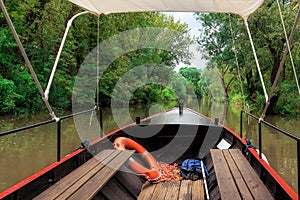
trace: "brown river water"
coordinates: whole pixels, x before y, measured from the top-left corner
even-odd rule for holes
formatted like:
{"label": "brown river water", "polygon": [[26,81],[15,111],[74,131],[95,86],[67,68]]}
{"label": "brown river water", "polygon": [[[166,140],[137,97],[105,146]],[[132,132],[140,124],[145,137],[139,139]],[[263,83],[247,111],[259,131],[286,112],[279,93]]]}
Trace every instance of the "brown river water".
{"label": "brown river water", "polygon": [[[56,147],[57,141],[56,124],[52,123],[44,126],[0,137],[0,192],[56,161]],[[284,179],[295,191],[297,187],[297,160],[296,155],[297,149],[296,142],[289,138],[263,125],[262,130],[263,152],[267,157],[270,164]],[[98,121],[95,114],[88,113],[80,117],[81,121],[85,122],[84,129],[84,134],[77,134],[78,124],[75,127],[73,118],[62,120],[61,157],[65,156],[79,147],[81,142],[87,138],[91,141],[97,139],[99,135]],[[200,112],[212,118],[218,117],[223,124],[240,134],[240,108],[229,107],[225,113],[225,106],[220,104],[214,104],[204,100],[200,102]],[[51,119],[46,113],[18,116],[0,116],[0,132],[9,130]],[[276,116],[267,116],[265,120],[295,135],[299,136],[300,125],[299,118],[292,118]],[[122,125],[132,122],[135,116],[145,117],[163,109],[160,104],[155,106],[137,106],[127,109],[120,110],[118,118],[122,118],[122,114],[130,113],[131,118],[124,121]],[[244,115],[243,126],[243,133],[244,137],[251,139],[254,145],[258,147],[258,125],[256,120],[248,120]],[[110,109],[103,109],[103,127],[104,133],[108,133],[118,128],[118,126],[115,122],[115,118]],[[163,107],[173,107],[171,105],[165,106]]]}

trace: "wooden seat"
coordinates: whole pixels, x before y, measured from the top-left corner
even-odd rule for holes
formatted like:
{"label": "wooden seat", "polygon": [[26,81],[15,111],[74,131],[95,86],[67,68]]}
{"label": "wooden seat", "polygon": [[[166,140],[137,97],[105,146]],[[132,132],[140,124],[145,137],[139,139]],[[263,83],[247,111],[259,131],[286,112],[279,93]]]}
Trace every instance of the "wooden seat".
{"label": "wooden seat", "polygon": [[135,151],[122,151],[110,149],[111,150],[104,150],[78,168],[56,183],[50,187],[45,191],[33,199],[36,199],[86,199],[92,199],[105,185],[114,175],[118,170],[127,160]]}
{"label": "wooden seat", "polygon": [[220,195],[222,200],[245,199],[263,199],[261,200],[270,199],[274,199],[270,193],[257,174],[243,155],[239,149],[231,149],[227,150],[211,149],[211,155],[218,186]]}
{"label": "wooden seat", "polygon": [[152,200],[150,199],[157,200],[171,200],[169,199],[176,200],[185,200],[189,199],[198,200],[205,200],[204,193],[203,180],[192,181],[190,180],[183,180],[181,181],[177,181],[163,182],[156,184],[152,184],[148,182],[145,183],[141,192],[139,196],[138,195],[138,200]]}

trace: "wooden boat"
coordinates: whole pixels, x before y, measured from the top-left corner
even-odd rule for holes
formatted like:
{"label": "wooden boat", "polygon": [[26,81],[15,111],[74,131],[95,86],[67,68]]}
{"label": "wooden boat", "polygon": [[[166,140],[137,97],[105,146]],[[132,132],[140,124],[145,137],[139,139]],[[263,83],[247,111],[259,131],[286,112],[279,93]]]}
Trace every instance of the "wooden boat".
{"label": "wooden boat", "polygon": [[[298,199],[298,195],[288,185],[268,164],[256,150],[247,144],[246,140],[228,128],[219,124],[216,120],[210,119],[192,110],[179,107],[160,113],[117,130],[93,142],[87,147],[79,149],[8,189],[0,193],[0,199],[114,199]],[[69,0],[90,12],[98,15],[102,13],[151,11],[201,11],[228,12],[238,14],[245,19],[262,4],[263,0],[230,1],[202,1],[198,0],[177,2],[169,0],[165,1],[157,0],[151,2],[144,0],[135,1],[131,0],[100,1],[96,0],[85,1],[77,0]],[[162,162],[175,167],[176,162],[180,166],[187,159],[194,159],[201,160],[202,178],[195,180],[184,179],[158,182],[158,178],[162,176],[162,170],[157,168],[148,170],[158,172],[158,176],[148,181],[145,174],[141,174],[137,168],[131,166],[132,160],[147,167],[147,163]],[[115,140],[121,137],[128,138],[140,145],[136,148],[129,148],[125,150],[116,150],[114,144]],[[44,93],[35,77],[38,86],[45,103],[53,120],[60,121],[54,114],[46,98],[48,94]],[[141,145],[145,150],[140,155],[135,153]],[[149,160],[149,151],[153,156]],[[208,174],[203,171],[205,167]],[[25,61],[29,62],[25,56]]]}
{"label": "wooden boat", "polygon": [[[238,134],[208,118],[190,109],[183,109],[180,114],[180,109],[174,108],[142,120],[139,124],[134,123],[113,132],[94,142],[87,148],[77,150],[60,161],[51,165],[0,194],[0,198],[7,199],[63,199],[67,198],[76,199],[149,199],[153,198],[164,199],[188,199],[192,198],[201,199],[227,199],[232,198],[237,199],[241,198],[252,199],[297,199],[297,195],[286,183],[259,155],[255,149],[251,148],[246,149],[247,145],[245,139],[240,138]],[[195,181],[189,180],[177,180],[152,183],[138,175],[126,165],[126,161],[132,156],[145,166],[147,166],[139,156],[134,155],[132,151],[121,151],[115,150],[113,143],[119,137],[131,138],[147,149],[158,161],[172,164],[176,163],[180,166],[185,159],[203,159],[209,173],[205,180],[206,184],[200,179]],[[205,187],[207,187],[208,197],[206,196]]]}

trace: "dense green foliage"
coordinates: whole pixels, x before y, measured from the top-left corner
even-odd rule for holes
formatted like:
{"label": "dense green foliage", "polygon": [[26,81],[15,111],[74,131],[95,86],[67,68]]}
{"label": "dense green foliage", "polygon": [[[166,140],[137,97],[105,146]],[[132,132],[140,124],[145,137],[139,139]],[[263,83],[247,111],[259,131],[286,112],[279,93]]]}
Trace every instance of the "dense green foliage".
{"label": "dense green foliage", "polygon": [[197,90],[199,89],[198,85],[197,85],[200,79],[200,71],[198,69],[194,68],[181,68],[179,72],[184,78],[188,80],[189,83],[192,87],[198,97],[201,97],[201,92]]}
{"label": "dense green foliage", "polygon": [[[110,105],[112,97],[120,105],[127,104],[127,92],[131,91],[130,104],[183,100],[187,99],[189,95],[195,95],[199,98],[209,95],[212,100],[237,102],[242,104],[246,100],[252,109],[261,110],[265,103],[263,92],[246,30],[243,21],[240,17],[226,14],[196,14],[195,16],[202,25],[199,31],[200,35],[197,41],[204,57],[208,61],[206,69],[202,70],[195,68],[181,68],[178,74],[173,69],[179,62],[188,60],[189,56],[187,48],[191,42],[186,24],[181,24],[172,18],[159,13],[122,13],[118,14],[96,16],[89,14],[80,16],[74,21],[67,38],[58,66],[49,97],[50,104],[57,110],[71,109],[71,95],[86,92],[79,100],[84,105],[88,96],[96,96],[95,90],[87,91],[74,91],[73,86],[77,74],[89,53],[94,50],[97,44],[123,32],[137,28],[156,27],[172,30],[180,33],[170,47],[165,49],[145,48],[135,49],[118,56],[102,74],[99,81],[100,106]],[[45,88],[68,21],[75,14],[82,10],[65,0],[61,1],[30,0],[22,1],[11,0],[4,2],[43,88]],[[0,113],[29,112],[35,112],[45,108],[34,82],[26,66],[2,13],[0,13]],[[285,46],[285,40],[277,6],[275,1],[267,0],[258,11],[248,19],[266,86],[269,92],[275,77]],[[290,60],[287,58],[280,80],[268,111],[270,113],[295,114],[299,113],[300,100],[295,82]],[[285,23],[289,34],[299,5],[298,1],[283,1],[282,7]],[[300,34],[297,30],[292,46],[292,51],[297,72],[299,76],[300,54]],[[146,74],[136,72],[122,80],[127,90],[123,90],[113,93],[116,85],[129,71],[140,66],[145,66]],[[149,83],[144,84],[142,80],[152,77]],[[141,38],[138,34],[136,38],[128,38],[128,42]],[[239,80],[237,65],[239,66],[241,76]],[[99,41],[97,41],[98,34],[97,29],[99,21]],[[88,81],[90,77],[81,77],[84,81]],[[116,48],[114,53],[118,54],[120,50]],[[90,66],[93,71],[96,66]],[[170,41],[159,41],[168,43]]]}
{"label": "dense green foliage", "polygon": [[[19,35],[33,67],[41,83],[44,90],[45,88],[68,21],[74,14],[78,13],[82,10],[65,0],[61,1],[57,0],[50,1],[40,0],[31,0],[21,1],[12,0],[4,2],[16,29]],[[121,14],[103,15],[99,15],[99,43],[117,34],[134,28],[153,27],[166,28],[181,33],[182,37],[178,38],[173,47],[176,51],[176,55],[168,52],[155,49],[139,49],[128,53],[117,58],[105,72],[100,80],[100,102],[102,106],[109,104],[114,86],[120,78],[129,70],[144,63],[157,64],[162,64],[169,67],[169,72],[172,71],[177,63],[188,58],[185,48],[189,45],[190,41],[186,24],[182,24],[175,22],[173,18],[167,16],[159,13],[119,13]],[[45,108],[39,94],[26,66],[15,41],[2,13],[0,13],[0,113],[25,112],[34,112]],[[81,64],[89,53],[97,46],[97,33],[98,17],[91,14],[87,14],[77,18],[70,29],[58,66],[50,93],[49,98],[49,102],[56,110],[61,109],[69,109],[71,106],[71,97],[73,93],[73,84]],[[131,99],[131,103],[135,103],[139,101],[146,102],[152,102],[172,99],[176,98],[171,88],[155,84],[148,84],[135,91],[134,95]]]}
{"label": "dense green foliage", "polygon": [[[227,14],[196,14],[197,19],[202,25],[200,31],[201,35],[198,39],[198,43],[203,51],[204,56],[208,61],[208,69],[217,69],[222,85],[225,99],[236,101],[239,97],[242,102],[245,97],[253,109],[262,110],[265,105],[265,100],[262,87],[247,33],[244,22],[240,17]],[[285,39],[276,1],[267,0],[257,12],[250,16],[248,20],[263,76],[267,91],[269,92],[280,64],[285,46],[286,41]],[[281,73],[281,77],[268,110],[270,114],[278,113],[289,114],[293,113],[295,114],[299,113],[300,100],[292,68],[291,63],[288,57],[283,70]],[[281,5],[286,28],[289,35],[298,9],[296,1],[283,1]],[[300,33],[297,31],[291,46],[297,73],[299,77],[300,58],[299,49]],[[240,83],[238,71],[237,62],[240,69],[241,79]],[[243,98],[241,86],[243,87],[244,96]],[[237,51],[235,56],[233,48]]]}

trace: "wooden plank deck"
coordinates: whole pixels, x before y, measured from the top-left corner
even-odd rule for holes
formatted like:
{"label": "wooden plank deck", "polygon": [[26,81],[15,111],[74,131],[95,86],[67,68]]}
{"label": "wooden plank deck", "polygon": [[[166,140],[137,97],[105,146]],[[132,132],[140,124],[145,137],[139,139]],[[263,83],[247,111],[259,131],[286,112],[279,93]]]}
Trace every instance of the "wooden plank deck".
{"label": "wooden plank deck", "polygon": [[148,182],[145,183],[141,192],[139,196],[138,195],[138,200],[171,200],[169,199],[176,200],[204,200],[205,198],[204,188],[202,179],[196,181],[188,180],[177,181],[163,182],[156,184],[152,184]]}
{"label": "wooden plank deck", "polygon": [[35,198],[36,200],[43,199],[92,199],[105,185],[113,176],[118,170],[132,155],[135,151],[122,151],[110,149],[111,150],[104,150],[78,168],[56,183]]}
{"label": "wooden plank deck", "polygon": [[220,195],[222,200],[245,199],[260,199],[262,200],[269,199],[267,200],[274,199],[270,193],[257,174],[243,155],[239,149],[233,149],[225,150],[214,149],[210,150],[213,163]]}

